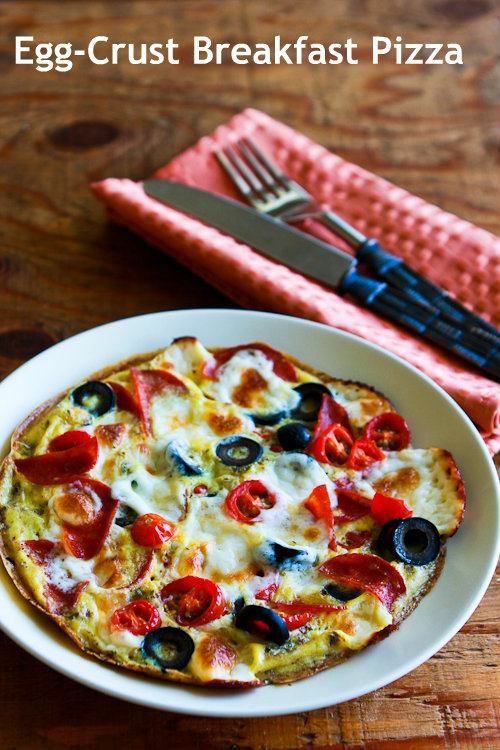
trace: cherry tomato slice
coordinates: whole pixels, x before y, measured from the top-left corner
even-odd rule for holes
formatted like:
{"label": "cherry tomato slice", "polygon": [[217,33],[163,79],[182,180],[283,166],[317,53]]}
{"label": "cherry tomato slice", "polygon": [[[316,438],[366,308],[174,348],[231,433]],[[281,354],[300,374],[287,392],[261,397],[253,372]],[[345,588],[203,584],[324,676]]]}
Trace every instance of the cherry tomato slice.
{"label": "cherry tomato slice", "polygon": [[226,602],[222,591],[218,585],[211,580],[195,576],[187,576],[176,580],[164,586],[161,592],[161,598],[166,603],[172,602],[176,611],[174,618],[178,624],[186,626],[195,627],[214,621],[223,615],[226,611]]}
{"label": "cherry tomato slice", "polygon": [[335,423],[323,431],[313,442],[311,448],[311,452],[313,456],[317,461],[334,465],[342,465],[347,462],[353,442],[353,438],[347,429],[339,423]]}
{"label": "cherry tomato slice", "polygon": [[378,524],[383,525],[390,520],[407,518],[412,516],[413,512],[406,504],[404,500],[390,496],[386,496],[377,492],[373,497],[370,508],[370,513],[374,519]]}
{"label": "cherry tomato slice", "polygon": [[127,630],[134,635],[144,635],[159,627],[161,620],[160,615],[156,607],[149,602],[143,599],[138,599],[116,610],[110,618],[110,625],[112,630]]}
{"label": "cherry tomato slice", "polygon": [[225,508],[227,512],[231,517],[240,522],[250,524],[259,521],[262,512],[271,508],[276,504],[276,496],[270,492],[260,480],[247,480],[232,490],[227,496],[225,502]]}
{"label": "cherry tomato slice", "polygon": [[174,525],[158,514],[151,513],[140,516],[132,526],[131,533],[133,540],[139,545],[150,548],[159,548],[174,535],[176,528]]}
{"label": "cherry tomato slice", "polygon": [[409,446],[411,436],[410,431],[408,426],[404,419],[399,414],[392,412],[387,412],[376,416],[368,422],[364,429],[363,437],[373,441],[377,446],[386,450],[401,450]]}
{"label": "cherry tomato slice", "polygon": [[347,468],[354,470],[361,470],[376,462],[384,459],[386,454],[371,440],[364,438],[360,438],[354,442],[347,463]]}
{"label": "cherry tomato slice", "polygon": [[91,470],[97,461],[99,451],[97,438],[83,431],[76,430],[65,433],[54,439],[49,445],[49,452],[26,458],[15,459],[15,464],[18,470],[32,483],[45,486],[71,482],[77,477],[86,473]]}

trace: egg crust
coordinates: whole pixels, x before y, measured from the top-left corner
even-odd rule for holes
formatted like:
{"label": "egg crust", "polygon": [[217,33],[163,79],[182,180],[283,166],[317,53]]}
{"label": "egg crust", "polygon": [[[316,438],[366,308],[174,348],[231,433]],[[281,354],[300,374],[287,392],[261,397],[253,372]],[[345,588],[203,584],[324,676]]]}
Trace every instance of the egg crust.
{"label": "egg crust", "polygon": [[[228,611],[220,621],[189,630],[195,638],[197,668],[165,669],[146,659],[140,647],[114,643],[103,645],[102,632],[107,630],[100,613],[97,618],[100,637],[83,625],[95,611],[95,602],[108,599],[118,605],[137,598],[138,593],[159,605],[158,584],[143,581],[132,593],[123,586],[107,588],[94,582],[93,592],[84,591],[74,608],[61,614],[52,610],[33,574],[33,564],[22,551],[10,515],[20,493],[30,497],[31,485],[19,472],[13,460],[20,456],[40,452],[40,444],[47,445],[47,431],[56,430],[50,419],[63,402],[68,402],[72,388],[35,409],[19,426],[12,437],[11,450],[0,467],[0,507],[1,517],[0,554],[7,572],[20,593],[32,604],[51,618],[85,652],[108,663],[178,683],[231,688],[252,688],[263,684],[292,682],[333,666],[392,632],[413,610],[436,581],[444,563],[444,547],[436,560],[420,569],[398,563],[393,564],[405,581],[406,593],[390,608],[385,607],[371,592],[364,591],[338,612],[338,627],[332,627],[331,618],[321,615],[297,630],[284,646],[276,646],[235,628],[232,610]],[[224,436],[242,433],[259,436],[265,455],[258,463],[259,476],[269,476],[283,460],[282,453],[272,454],[277,432],[274,427],[255,429],[244,421],[251,406],[226,399],[221,383],[207,382],[196,362],[201,345],[193,337],[182,337],[165,349],[133,357],[93,374],[89,379],[108,382],[116,378],[126,382],[131,368],[165,367],[198,390],[189,393],[189,400],[215,409],[210,412],[213,445]],[[370,495],[377,490],[399,497],[405,489],[404,469],[425,464],[427,473],[434,482],[433,470],[450,479],[445,488],[450,511],[440,532],[443,540],[455,533],[462,518],[465,501],[464,486],[458,469],[451,455],[442,449],[430,449],[417,459],[411,448],[387,457],[396,467],[391,473],[383,470],[383,460],[367,471],[359,472],[326,465],[321,467],[322,475],[335,488],[340,477]],[[392,403],[382,394],[362,383],[337,379],[320,372],[288,355],[283,355],[299,372],[299,383],[317,382],[326,384],[336,399],[340,398],[349,415],[354,438],[360,437],[367,422],[379,414],[395,411]],[[354,551],[366,554],[377,554],[373,542],[381,528],[368,515],[342,524],[339,539],[344,542],[350,534],[370,533],[369,539]],[[221,494],[255,474],[256,468],[222,475],[212,456],[208,470]],[[285,599],[292,600],[301,592],[310,598],[312,587],[303,576],[285,575],[279,589]],[[44,499],[51,496],[40,512],[41,523],[35,530],[35,537],[46,538],[49,525],[46,519],[50,501],[57,488],[41,490]],[[242,668],[227,670],[216,661],[221,659],[221,643],[226,643],[237,656]],[[218,581],[227,585],[226,600],[235,596],[236,586],[233,573],[222,572]],[[155,551],[152,580],[162,571],[168,570],[160,552]],[[176,550],[178,571],[186,567],[186,553],[192,541],[187,537],[186,547]],[[238,401],[251,400],[255,394],[247,386],[238,392]],[[195,518],[204,522],[208,503],[201,500]],[[176,626],[176,620],[162,612],[162,625]],[[365,623],[367,633],[357,640],[356,632],[360,623]],[[241,413],[242,419],[234,431],[226,426]],[[439,495],[434,492],[430,516],[437,511]],[[128,427],[139,435],[140,427],[135,416]],[[83,425],[91,431],[102,425],[98,419]],[[234,395],[244,378],[234,387],[234,373],[229,373]],[[220,349],[205,350],[207,357],[217,357]],[[412,486],[406,493],[409,504],[416,491]],[[243,373],[255,369],[244,362]],[[266,381],[263,392],[271,391],[270,381]],[[171,363],[182,361],[183,372]],[[204,538],[205,530],[201,525],[196,532]],[[192,481],[184,490],[193,493]],[[278,393],[282,384],[272,382]],[[192,424],[191,432],[196,433],[198,425]],[[416,488],[422,497],[425,487]],[[227,415],[228,404],[235,412]],[[217,419],[222,411],[227,419]]]}

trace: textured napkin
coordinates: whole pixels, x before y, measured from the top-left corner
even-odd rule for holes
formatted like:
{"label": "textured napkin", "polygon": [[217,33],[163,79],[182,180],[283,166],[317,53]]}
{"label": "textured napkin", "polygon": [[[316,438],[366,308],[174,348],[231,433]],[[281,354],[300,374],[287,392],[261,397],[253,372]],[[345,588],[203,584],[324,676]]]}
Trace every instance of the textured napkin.
{"label": "textured napkin", "polygon": [[[381,244],[490,321],[500,324],[500,239],[473,225],[342,159],[300,134],[259,111],[249,109],[237,115],[158,171],[155,176],[171,179],[233,197],[238,197],[213,155],[214,148],[250,135],[280,164],[290,177],[301,183],[319,201],[344,217],[362,232],[379,240]],[[129,180],[111,178],[91,185],[95,195],[106,204],[111,218],[133,230],[195,272],[236,302],[245,307],[271,310],[314,320],[358,335],[402,357],[430,376],[458,402],[482,431],[492,452],[500,448],[500,386],[479,374],[451,355],[411,335],[399,327],[349,302],[333,292],[206,225],[149,198],[140,185]]]}

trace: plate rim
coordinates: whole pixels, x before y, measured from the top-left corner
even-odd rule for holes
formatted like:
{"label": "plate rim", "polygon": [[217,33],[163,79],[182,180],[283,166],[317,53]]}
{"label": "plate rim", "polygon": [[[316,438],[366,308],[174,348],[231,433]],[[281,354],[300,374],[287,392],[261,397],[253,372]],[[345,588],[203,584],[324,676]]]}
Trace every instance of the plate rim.
{"label": "plate rim", "polygon": [[[382,688],[414,670],[430,658],[455,636],[479,605],[491,581],[500,551],[500,534],[497,529],[495,548],[491,550],[489,563],[481,583],[468,607],[461,611],[451,626],[434,642],[412,659],[405,659],[398,668],[393,668],[390,673],[370,682],[367,687],[348,691],[338,699],[321,699],[305,696],[299,707],[295,703],[288,708],[266,706],[259,709],[253,708],[249,711],[241,709],[238,702],[235,707],[228,701],[222,710],[212,707],[209,701],[203,706],[203,697],[207,695],[207,689],[202,687],[186,687],[176,683],[161,683],[158,679],[140,676],[139,680],[146,680],[178,689],[180,694],[186,690],[200,694],[199,706],[184,706],[180,703],[166,705],[146,697],[127,695],[110,685],[98,683],[90,676],[79,673],[30,647],[4,620],[3,614],[0,610],[0,629],[22,648],[40,661],[65,676],[102,693],[135,704],[183,714],[212,717],[243,718],[283,715],[312,710],[345,702]],[[288,322],[292,326],[297,324],[324,330],[334,337],[338,336],[370,350],[374,350],[411,372],[437,392],[474,432],[477,445],[486,460],[496,492],[497,513],[500,506],[500,486],[493,462],[479,433],[469,417],[446,391],[416,367],[378,345],[352,334],[318,322],[277,313],[227,308],[182,308],[130,316],[99,325],[82,331],[55,344],[22,364],[0,382],[0,399],[5,385],[14,381],[27,369],[37,366],[39,361],[53,356],[53,352],[65,347],[70,342],[78,341],[116,327],[141,320],[171,318],[181,315],[202,315],[270,318]],[[99,667],[122,673],[126,676],[139,676],[127,670],[106,664],[79,652],[83,657]],[[258,692],[264,695],[269,691],[290,689],[288,684],[260,687]],[[228,697],[226,691],[220,689],[220,700],[216,699],[216,705]],[[305,680],[293,684],[305,684]],[[5,450],[0,453],[3,458]],[[69,645],[75,648],[70,640]]]}

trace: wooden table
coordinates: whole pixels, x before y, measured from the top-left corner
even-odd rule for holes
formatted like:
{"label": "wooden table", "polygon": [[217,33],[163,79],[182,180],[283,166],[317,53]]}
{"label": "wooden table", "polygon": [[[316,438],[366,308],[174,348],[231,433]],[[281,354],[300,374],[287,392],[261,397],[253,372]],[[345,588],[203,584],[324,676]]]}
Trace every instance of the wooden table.
{"label": "wooden table", "polygon": [[[86,185],[103,176],[143,177],[240,109],[251,104],[285,120],[344,156],[491,230],[499,233],[498,188],[500,153],[500,64],[497,55],[498,2],[491,0],[393,0],[319,0],[295,3],[288,0],[181,0],[122,2],[5,0],[0,5],[0,186],[0,369],[4,375],[47,346],[91,326],[133,314],[181,307],[230,306],[229,302],[192,275],[127,232],[109,225]],[[395,750],[406,748],[499,748],[497,617],[500,587],[492,585],[476,614],[449,644],[417,671],[374,694],[337,707],[282,718],[246,720],[211,720],[190,718],[134,707],[84,688],[43,666],[4,637],[0,637],[0,749],[24,750],[63,748],[152,748],[222,750],[297,748]],[[215,41],[268,40],[278,33],[293,40],[302,33],[322,42],[353,37],[362,49],[360,65],[329,67],[193,67],[186,46],[180,66],[94,66],[80,58],[72,73],[37,73],[32,66],[13,66],[13,35],[34,35],[37,41],[71,41],[80,47],[95,35],[107,35],[114,41],[156,41],[173,36],[186,45],[194,33],[211,35]],[[370,65],[367,45],[373,33],[393,37],[400,32],[407,41],[456,41],[464,45],[464,67]]]}

